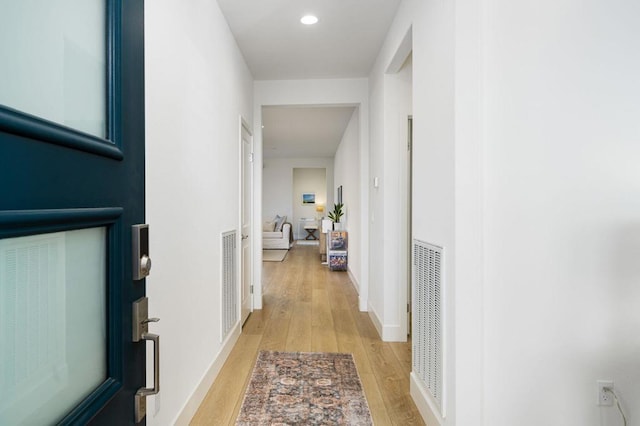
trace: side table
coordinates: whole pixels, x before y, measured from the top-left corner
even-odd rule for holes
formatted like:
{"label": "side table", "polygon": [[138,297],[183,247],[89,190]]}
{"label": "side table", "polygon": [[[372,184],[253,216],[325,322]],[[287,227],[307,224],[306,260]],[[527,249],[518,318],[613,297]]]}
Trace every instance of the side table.
{"label": "side table", "polygon": [[318,239],[315,234],[315,233],[318,229],[318,225],[306,225],[305,224],[304,229],[307,233],[305,240],[316,240]]}

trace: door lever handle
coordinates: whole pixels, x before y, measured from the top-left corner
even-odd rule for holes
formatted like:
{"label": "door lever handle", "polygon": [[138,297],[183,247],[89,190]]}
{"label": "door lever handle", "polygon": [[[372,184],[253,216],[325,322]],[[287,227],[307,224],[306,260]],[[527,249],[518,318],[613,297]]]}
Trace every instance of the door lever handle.
{"label": "door lever handle", "polygon": [[135,395],[135,403],[136,423],[138,423],[146,416],[146,396],[155,395],[159,393],[160,389],[160,339],[159,335],[150,333],[144,333],[140,336],[142,340],[148,340],[153,342],[154,350],[154,379],[153,388],[142,388],[138,389]]}
{"label": "door lever handle", "polygon": [[153,388],[149,388],[141,387],[135,394],[135,422],[139,424],[146,415],[146,396],[153,395],[160,393],[160,337],[156,334],[149,333],[149,323],[159,322],[159,318],[148,318],[148,298],[142,297],[133,303],[132,320],[133,325],[132,336],[133,342],[148,341],[153,341],[154,359],[154,383]]}
{"label": "door lever handle", "polygon": [[244,240],[248,238],[250,236],[248,235],[242,234],[241,237],[242,240]]}

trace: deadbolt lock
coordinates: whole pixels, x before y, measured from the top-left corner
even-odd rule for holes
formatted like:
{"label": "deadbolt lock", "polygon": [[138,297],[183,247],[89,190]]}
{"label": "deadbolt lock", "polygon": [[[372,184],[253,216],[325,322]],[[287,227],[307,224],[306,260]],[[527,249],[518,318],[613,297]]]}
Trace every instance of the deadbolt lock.
{"label": "deadbolt lock", "polygon": [[151,267],[151,260],[149,256],[149,225],[147,224],[132,225],[132,256],[133,280],[141,280],[150,274]]}

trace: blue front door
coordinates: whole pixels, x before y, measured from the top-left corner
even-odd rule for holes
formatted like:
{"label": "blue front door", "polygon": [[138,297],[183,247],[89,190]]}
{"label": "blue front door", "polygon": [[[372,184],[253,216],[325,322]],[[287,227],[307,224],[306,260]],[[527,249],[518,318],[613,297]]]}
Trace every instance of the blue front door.
{"label": "blue front door", "polygon": [[132,280],[132,225],[144,223],[144,107],[143,0],[6,0],[0,6],[0,424],[92,424],[119,425],[134,424],[134,394],[145,385],[145,342],[132,342],[132,303],[145,295],[144,280]]}

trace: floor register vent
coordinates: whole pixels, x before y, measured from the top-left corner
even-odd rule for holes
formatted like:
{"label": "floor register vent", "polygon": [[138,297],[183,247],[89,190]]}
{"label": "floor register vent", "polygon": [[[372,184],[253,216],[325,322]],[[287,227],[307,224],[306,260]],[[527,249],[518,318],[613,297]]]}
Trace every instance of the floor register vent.
{"label": "floor register vent", "polygon": [[443,248],[414,239],[413,244],[413,323],[413,371],[426,390],[430,392],[437,405],[443,415],[443,314],[442,310],[443,302],[442,280],[443,276]]}
{"label": "floor register vent", "polygon": [[223,341],[239,319],[238,298],[237,262],[236,259],[236,241],[237,235],[236,230],[222,233],[222,270],[221,325],[221,341]]}

